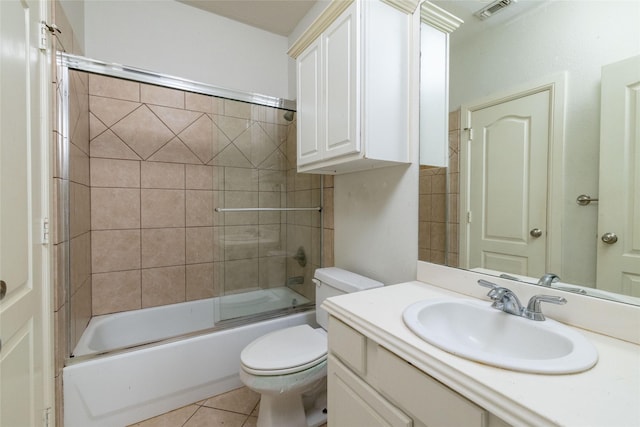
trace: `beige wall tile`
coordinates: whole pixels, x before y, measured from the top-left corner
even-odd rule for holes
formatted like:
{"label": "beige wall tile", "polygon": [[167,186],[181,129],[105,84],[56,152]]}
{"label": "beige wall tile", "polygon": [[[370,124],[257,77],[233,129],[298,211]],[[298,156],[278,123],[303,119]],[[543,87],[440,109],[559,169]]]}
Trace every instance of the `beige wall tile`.
{"label": "beige wall tile", "polygon": [[249,120],[238,118],[225,116],[215,115],[211,115],[212,119],[217,126],[230,141],[234,140],[250,127],[251,123]]}
{"label": "beige wall tile", "polygon": [[141,247],[140,242],[140,230],[110,230],[106,231],[92,231],[91,235],[92,247],[92,271],[95,273],[137,269],[141,267],[140,258]]}
{"label": "beige wall tile", "polygon": [[446,220],[447,194],[433,194],[431,197],[432,203],[431,208],[431,221],[444,223]]}
{"label": "beige wall tile", "polygon": [[92,158],[105,158],[129,160],[141,160],[141,157],[139,156],[117,136],[111,131],[111,130],[107,130],[101,133],[92,140],[90,146],[90,153]]}
{"label": "beige wall tile", "polygon": [[91,166],[91,185],[94,187],[127,187],[140,188],[140,162],[128,160],[116,160],[110,159],[92,158],[90,162]]}
{"label": "beige wall tile", "polygon": [[185,265],[181,266],[167,267],[145,269],[142,270],[142,307],[150,307],[171,304],[185,301]]}
{"label": "beige wall tile", "polygon": [[141,102],[151,104],[177,108],[185,108],[185,98],[184,91],[146,84],[141,84]]}
{"label": "beige wall tile", "polygon": [[69,179],[74,182],[86,185],[89,185],[90,180],[89,167],[89,158],[88,154],[79,149],[75,144],[69,144]]}
{"label": "beige wall tile", "polygon": [[259,285],[259,271],[257,259],[243,259],[225,262],[225,270],[224,289],[222,290],[224,294],[235,293],[257,288]]}
{"label": "beige wall tile", "polygon": [[96,95],[130,101],[140,101],[140,84],[136,82],[112,77],[103,76],[96,74],[89,74],[89,91],[91,95]]}
{"label": "beige wall tile", "polygon": [[171,140],[151,156],[147,159],[151,161],[187,164],[202,164],[201,160],[177,137]]}
{"label": "beige wall tile", "polygon": [[186,300],[189,301],[210,298],[217,296],[217,291],[214,285],[214,264],[212,263],[191,264],[186,266]]}
{"label": "beige wall tile", "polygon": [[124,311],[141,309],[141,275],[140,270],[132,270],[130,271],[121,271],[117,272],[93,274],[93,309],[94,315],[98,315]]}
{"label": "beige wall tile", "polygon": [[430,224],[431,228],[431,249],[444,252],[446,245],[446,224],[442,223],[437,223],[433,222]]}
{"label": "beige wall tile", "polygon": [[142,158],[147,159],[175,136],[173,132],[145,105],[142,105],[117,123],[110,129]]}
{"label": "beige wall tile", "polygon": [[206,115],[202,115],[201,117],[191,124],[178,135],[181,141],[200,159],[202,163],[208,163],[217,152],[214,153],[214,148],[212,143],[213,131],[213,125],[211,119]]}
{"label": "beige wall tile", "polygon": [[[435,194],[445,194],[446,192],[446,173],[440,173],[432,176],[432,193]],[[447,170],[443,168],[441,168],[445,171]]]}
{"label": "beige wall tile", "polygon": [[213,190],[213,166],[197,165],[186,165],[186,189],[209,190]]}
{"label": "beige wall tile", "polygon": [[[258,206],[259,201],[258,192],[244,191],[224,191],[224,208],[254,208]],[[241,225],[258,224],[258,212],[226,212],[224,220],[226,225]]]}
{"label": "beige wall tile", "polygon": [[284,285],[286,281],[286,257],[280,256],[282,257],[262,257],[257,260],[259,268],[259,284],[262,289],[268,288],[279,287]]}
{"label": "beige wall tile", "polygon": [[240,259],[257,258],[259,253],[259,230],[257,226],[228,226],[225,228],[224,245],[225,260],[233,260]]}
{"label": "beige wall tile", "polygon": [[69,185],[69,203],[70,207],[69,228],[70,237],[73,238],[90,231],[91,212],[90,211],[90,190],[87,186],[71,182]]}
{"label": "beige wall tile", "polygon": [[141,188],[168,189],[185,189],[185,165],[173,163],[147,162],[141,162]]}
{"label": "beige wall tile", "polygon": [[74,347],[87,326],[92,314],[91,299],[91,279],[88,279],[78,290],[76,293],[71,296],[71,316],[70,320],[71,332],[71,342]]}
{"label": "beige wall tile", "polygon": [[140,189],[112,188],[92,188],[91,193],[91,229],[96,230],[121,229],[129,229],[140,228]]}
{"label": "beige wall tile", "polygon": [[142,268],[180,265],[185,263],[185,228],[162,228],[158,229],[142,229]]}
{"label": "beige wall tile", "polygon": [[160,119],[167,126],[176,134],[181,132],[204,115],[202,113],[180,109],[153,105],[147,105]]}
{"label": "beige wall tile", "polygon": [[248,103],[228,99],[224,99],[224,115],[227,116],[248,119],[252,119],[252,105]]}
{"label": "beige wall tile", "polygon": [[193,227],[186,229],[186,263],[189,264],[210,262],[214,262],[214,231],[213,227]]}
{"label": "beige wall tile", "polygon": [[88,232],[70,240],[70,262],[69,271],[70,289],[71,295],[77,291],[83,283],[84,284],[91,274],[91,246],[90,233]]}
{"label": "beige wall tile", "polygon": [[198,226],[213,226],[213,192],[205,190],[186,190],[186,225],[191,227]]}
{"label": "beige wall tile", "polygon": [[324,235],[323,260],[323,267],[334,266],[334,237],[333,230],[328,230],[326,229],[323,231]]}
{"label": "beige wall tile", "polygon": [[257,169],[238,168],[232,167],[225,167],[225,191],[258,191],[259,187],[259,174]]}
{"label": "beige wall tile", "polygon": [[90,112],[104,124],[109,128],[121,120],[129,114],[140,107],[140,103],[96,96],[90,96],[89,100]]}
{"label": "beige wall tile", "polygon": [[148,228],[171,227],[185,227],[185,193],[181,190],[171,190],[141,189],[142,228]]}
{"label": "beige wall tile", "polygon": [[214,103],[214,97],[207,95],[185,92],[185,105],[187,110],[198,111],[213,114],[218,114],[217,102]]}
{"label": "beige wall tile", "polygon": [[334,229],[334,192],[333,188],[325,188],[323,195],[323,203],[324,227],[328,229]]}

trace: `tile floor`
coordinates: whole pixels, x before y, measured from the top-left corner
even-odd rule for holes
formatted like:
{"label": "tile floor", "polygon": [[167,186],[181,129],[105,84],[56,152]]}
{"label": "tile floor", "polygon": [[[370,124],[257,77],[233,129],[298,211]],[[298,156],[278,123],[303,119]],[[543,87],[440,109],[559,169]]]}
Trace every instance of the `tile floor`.
{"label": "tile floor", "polygon": [[215,427],[219,426],[230,427],[256,427],[260,396],[246,387],[242,387],[192,404],[130,426],[131,427]]}

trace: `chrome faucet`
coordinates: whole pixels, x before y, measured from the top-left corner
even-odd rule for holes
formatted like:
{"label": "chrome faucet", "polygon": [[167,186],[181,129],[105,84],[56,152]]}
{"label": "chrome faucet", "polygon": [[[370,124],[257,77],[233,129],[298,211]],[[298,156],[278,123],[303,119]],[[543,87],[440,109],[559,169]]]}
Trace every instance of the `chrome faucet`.
{"label": "chrome faucet", "polygon": [[506,313],[526,318],[531,320],[544,321],[545,319],[540,306],[540,302],[547,302],[562,305],[568,301],[562,297],[543,295],[535,295],[531,297],[526,307],[523,307],[516,295],[512,291],[507,288],[502,287],[490,282],[480,279],[477,284],[491,289],[487,295],[494,303],[490,306]]}
{"label": "chrome faucet", "polygon": [[545,273],[539,280],[537,283],[539,286],[550,287],[551,287],[551,284],[560,280],[560,277],[553,273]]}

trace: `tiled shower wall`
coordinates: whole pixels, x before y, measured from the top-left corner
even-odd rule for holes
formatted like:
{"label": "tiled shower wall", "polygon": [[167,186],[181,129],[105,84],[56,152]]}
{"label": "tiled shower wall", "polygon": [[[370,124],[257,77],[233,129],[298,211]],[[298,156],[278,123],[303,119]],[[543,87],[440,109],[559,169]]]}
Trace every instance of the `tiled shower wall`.
{"label": "tiled shower wall", "polygon": [[459,201],[459,175],[460,109],[449,114],[449,167],[437,167],[421,166],[419,180],[419,260],[458,267],[458,241],[459,219],[458,209]]}
{"label": "tiled shower wall", "polygon": [[[282,110],[92,74],[89,78],[91,158],[91,214],[93,290],[92,307],[94,315],[137,309],[283,285],[289,276],[305,276],[305,284],[294,289],[309,294],[313,267],[319,266],[320,214],[308,212],[262,212],[216,213],[215,208],[318,206],[320,201],[320,177],[295,173],[295,125],[284,119]],[[292,257],[299,246],[304,248],[309,261],[303,270]]]}

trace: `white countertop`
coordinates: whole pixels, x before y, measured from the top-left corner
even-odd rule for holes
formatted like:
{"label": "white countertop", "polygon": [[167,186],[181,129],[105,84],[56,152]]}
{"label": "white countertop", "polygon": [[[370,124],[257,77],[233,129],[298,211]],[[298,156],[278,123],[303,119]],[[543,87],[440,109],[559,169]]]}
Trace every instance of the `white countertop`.
{"label": "white countertop", "polygon": [[416,281],[330,298],[323,305],[331,314],[385,347],[423,371],[510,424],[539,426],[550,425],[607,427],[640,427],[640,346],[635,344],[577,328],[572,328],[580,332],[596,346],[600,360],[592,369],[581,373],[562,375],[544,375],[516,372],[490,366],[452,355],[422,340],[406,327],[402,319],[404,308],[417,301],[448,296],[463,298],[470,297]]}

